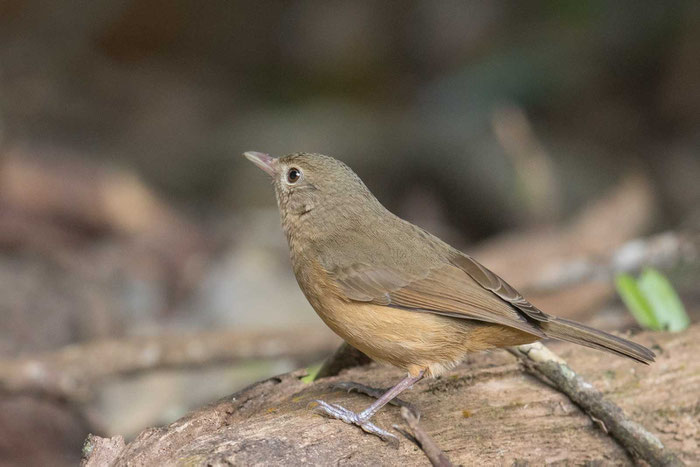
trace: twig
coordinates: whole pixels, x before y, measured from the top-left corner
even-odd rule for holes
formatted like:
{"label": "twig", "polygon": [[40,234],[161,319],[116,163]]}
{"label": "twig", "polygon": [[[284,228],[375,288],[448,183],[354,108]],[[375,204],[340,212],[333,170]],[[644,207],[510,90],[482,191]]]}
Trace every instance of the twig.
{"label": "twig", "polygon": [[408,439],[415,443],[425,454],[433,466],[438,467],[449,467],[453,465],[449,459],[441,449],[437,445],[434,441],[422,428],[419,423],[419,417],[407,407],[401,407],[401,414],[402,417],[412,432],[412,434],[405,431],[395,424],[394,428],[401,433]]}
{"label": "twig", "polygon": [[523,361],[528,370],[541,373],[583,410],[595,421],[600,422],[606,432],[613,436],[628,452],[635,456],[640,457],[652,465],[675,466],[683,466],[683,462],[673,453],[664,447],[660,440],[642,426],[628,418],[620,407],[605,398],[603,394],[571,369],[566,362],[540,343],[534,343],[507,349],[513,354]]}
{"label": "twig", "polygon": [[321,368],[317,374],[315,380],[322,378],[338,375],[342,370],[358,366],[368,365],[372,360],[361,352],[348,344],[343,342],[332,355],[325,360]]}
{"label": "twig", "polygon": [[668,267],[676,264],[682,260],[687,261],[697,260],[700,255],[700,235],[692,233],[665,232],[645,239],[636,239],[626,243],[608,256],[603,258],[584,258],[559,264],[553,267],[538,281],[523,289],[526,293],[544,293],[568,287],[592,280],[601,280],[608,281],[618,273],[636,271],[647,265],[663,267]]}
{"label": "twig", "polygon": [[310,332],[304,329],[280,332],[252,333],[230,331],[183,335],[131,337],[120,340],[105,340],[67,346],[56,351],[12,360],[0,360],[0,389],[9,392],[33,392],[76,401],[83,401],[91,397],[94,384],[105,379],[160,369],[168,369],[230,363],[242,360],[259,359],[290,358],[311,362],[332,350],[337,345],[338,339],[330,333]]}

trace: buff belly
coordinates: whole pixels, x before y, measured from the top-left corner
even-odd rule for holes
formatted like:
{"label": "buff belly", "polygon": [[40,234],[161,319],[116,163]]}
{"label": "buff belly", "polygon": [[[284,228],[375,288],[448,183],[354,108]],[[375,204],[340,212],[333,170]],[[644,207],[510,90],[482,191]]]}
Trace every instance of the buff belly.
{"label": "buff belly", "polygon": [[347,342],[378,362],[387,363],[403,369],[414,375],[425,369],[427,376],[436,376],[450,369],[460,362],[467,353],[534,342],[538,337],[519,330],[499,325],[383,306],[335,299],[330,302],[313,304],[319,315],[330,328]]}

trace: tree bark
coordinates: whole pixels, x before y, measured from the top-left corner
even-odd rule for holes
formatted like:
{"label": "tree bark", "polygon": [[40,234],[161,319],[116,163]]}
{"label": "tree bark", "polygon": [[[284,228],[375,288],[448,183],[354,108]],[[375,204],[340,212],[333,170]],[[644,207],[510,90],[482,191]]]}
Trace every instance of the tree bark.
{"label": "tree bark", "polygon": [[[429,465],[428,459],[418,447],[404,438],[397,449],[356,427],[320,416],[309,407],[315,399],[322,399],[355,410],[362,409],[371,402],[367,396],[333,389],[333,383],[350,380],[376,387],[389,387],[403,376],[400,371],[375,365],[350,369],[338,376],[304,384],[301,370],[260,382],[164,427],[147,429],[122,449],[114,449],[118,442],[107,443],[93,437],[86,442],[84,465],[160,465],[167,464],[216,465],[336,465]],[[422,428],[455,465],[576,464],[599,462],[604,464],[631,465],[635,460],[564,394],[524,371],[514,356],[502,351],[470,356],[466,362],[440,379],[422,381],[401,396],[420,410]],[[696,325],[682,334],[646,333],[635,336],[635,340],[653,348],[658,354],[657,362],[647,367],[621,358],[568,344],[551,345],[577,372],[625,411],[629,417],[657,435],[663,444],[688,464],[700,464],[700,426],[698,419],[700,406],[700,326]],[[405,426],[398,407],[388,406],[376,416],[375,424],[390,430],[393,424]],[[111,447],[108,456],[100,451],[106,445]]]}

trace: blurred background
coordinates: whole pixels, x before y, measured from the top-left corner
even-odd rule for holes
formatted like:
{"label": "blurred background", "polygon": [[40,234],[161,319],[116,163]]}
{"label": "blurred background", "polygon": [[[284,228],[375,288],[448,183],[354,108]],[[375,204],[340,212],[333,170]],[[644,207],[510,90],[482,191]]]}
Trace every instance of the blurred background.
{"label": "blurred background", "polygon": [[257,380],[319,361],[339,344],[305,301],[292,274],[270,182],[240,154],[249,149],[277,155],[300,151],[327,153],[347,162],[389,209],[470,253],[518,287],[546,311],[612,330],[640,330],[615,292],[614,279],[618,271],[636,273],[649,263],[661,269],[682,299],[692,322],[700,315],[697,253],[685,240],[700,227],[700,3],[693,1],[385,1],[180,1],[149,0],[73,2],[1,0],[0,15],[0,464],[76,464],[86,433],[132,437],[149,426],[164,424]]}

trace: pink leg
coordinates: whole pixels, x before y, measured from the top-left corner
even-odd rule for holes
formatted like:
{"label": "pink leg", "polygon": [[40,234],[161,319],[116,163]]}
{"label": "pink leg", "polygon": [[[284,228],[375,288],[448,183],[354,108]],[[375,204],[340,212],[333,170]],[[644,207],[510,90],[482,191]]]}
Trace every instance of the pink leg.
{"label": "pink leg", "polygon": [[397,439],[395,436],[369,422],[369,419],[384,406],[406,389],[410,388],[417,382],[423,378],[424,373],[422,370],[420,374],[414,377],[409,375],[396,385],[390,389],[363,411],[357,414],[336,404],[330,404],[320,400],[315,401],[319,404],[318,410],[329,416],[360,427],[365,431],[376,435],[385,440]]}

